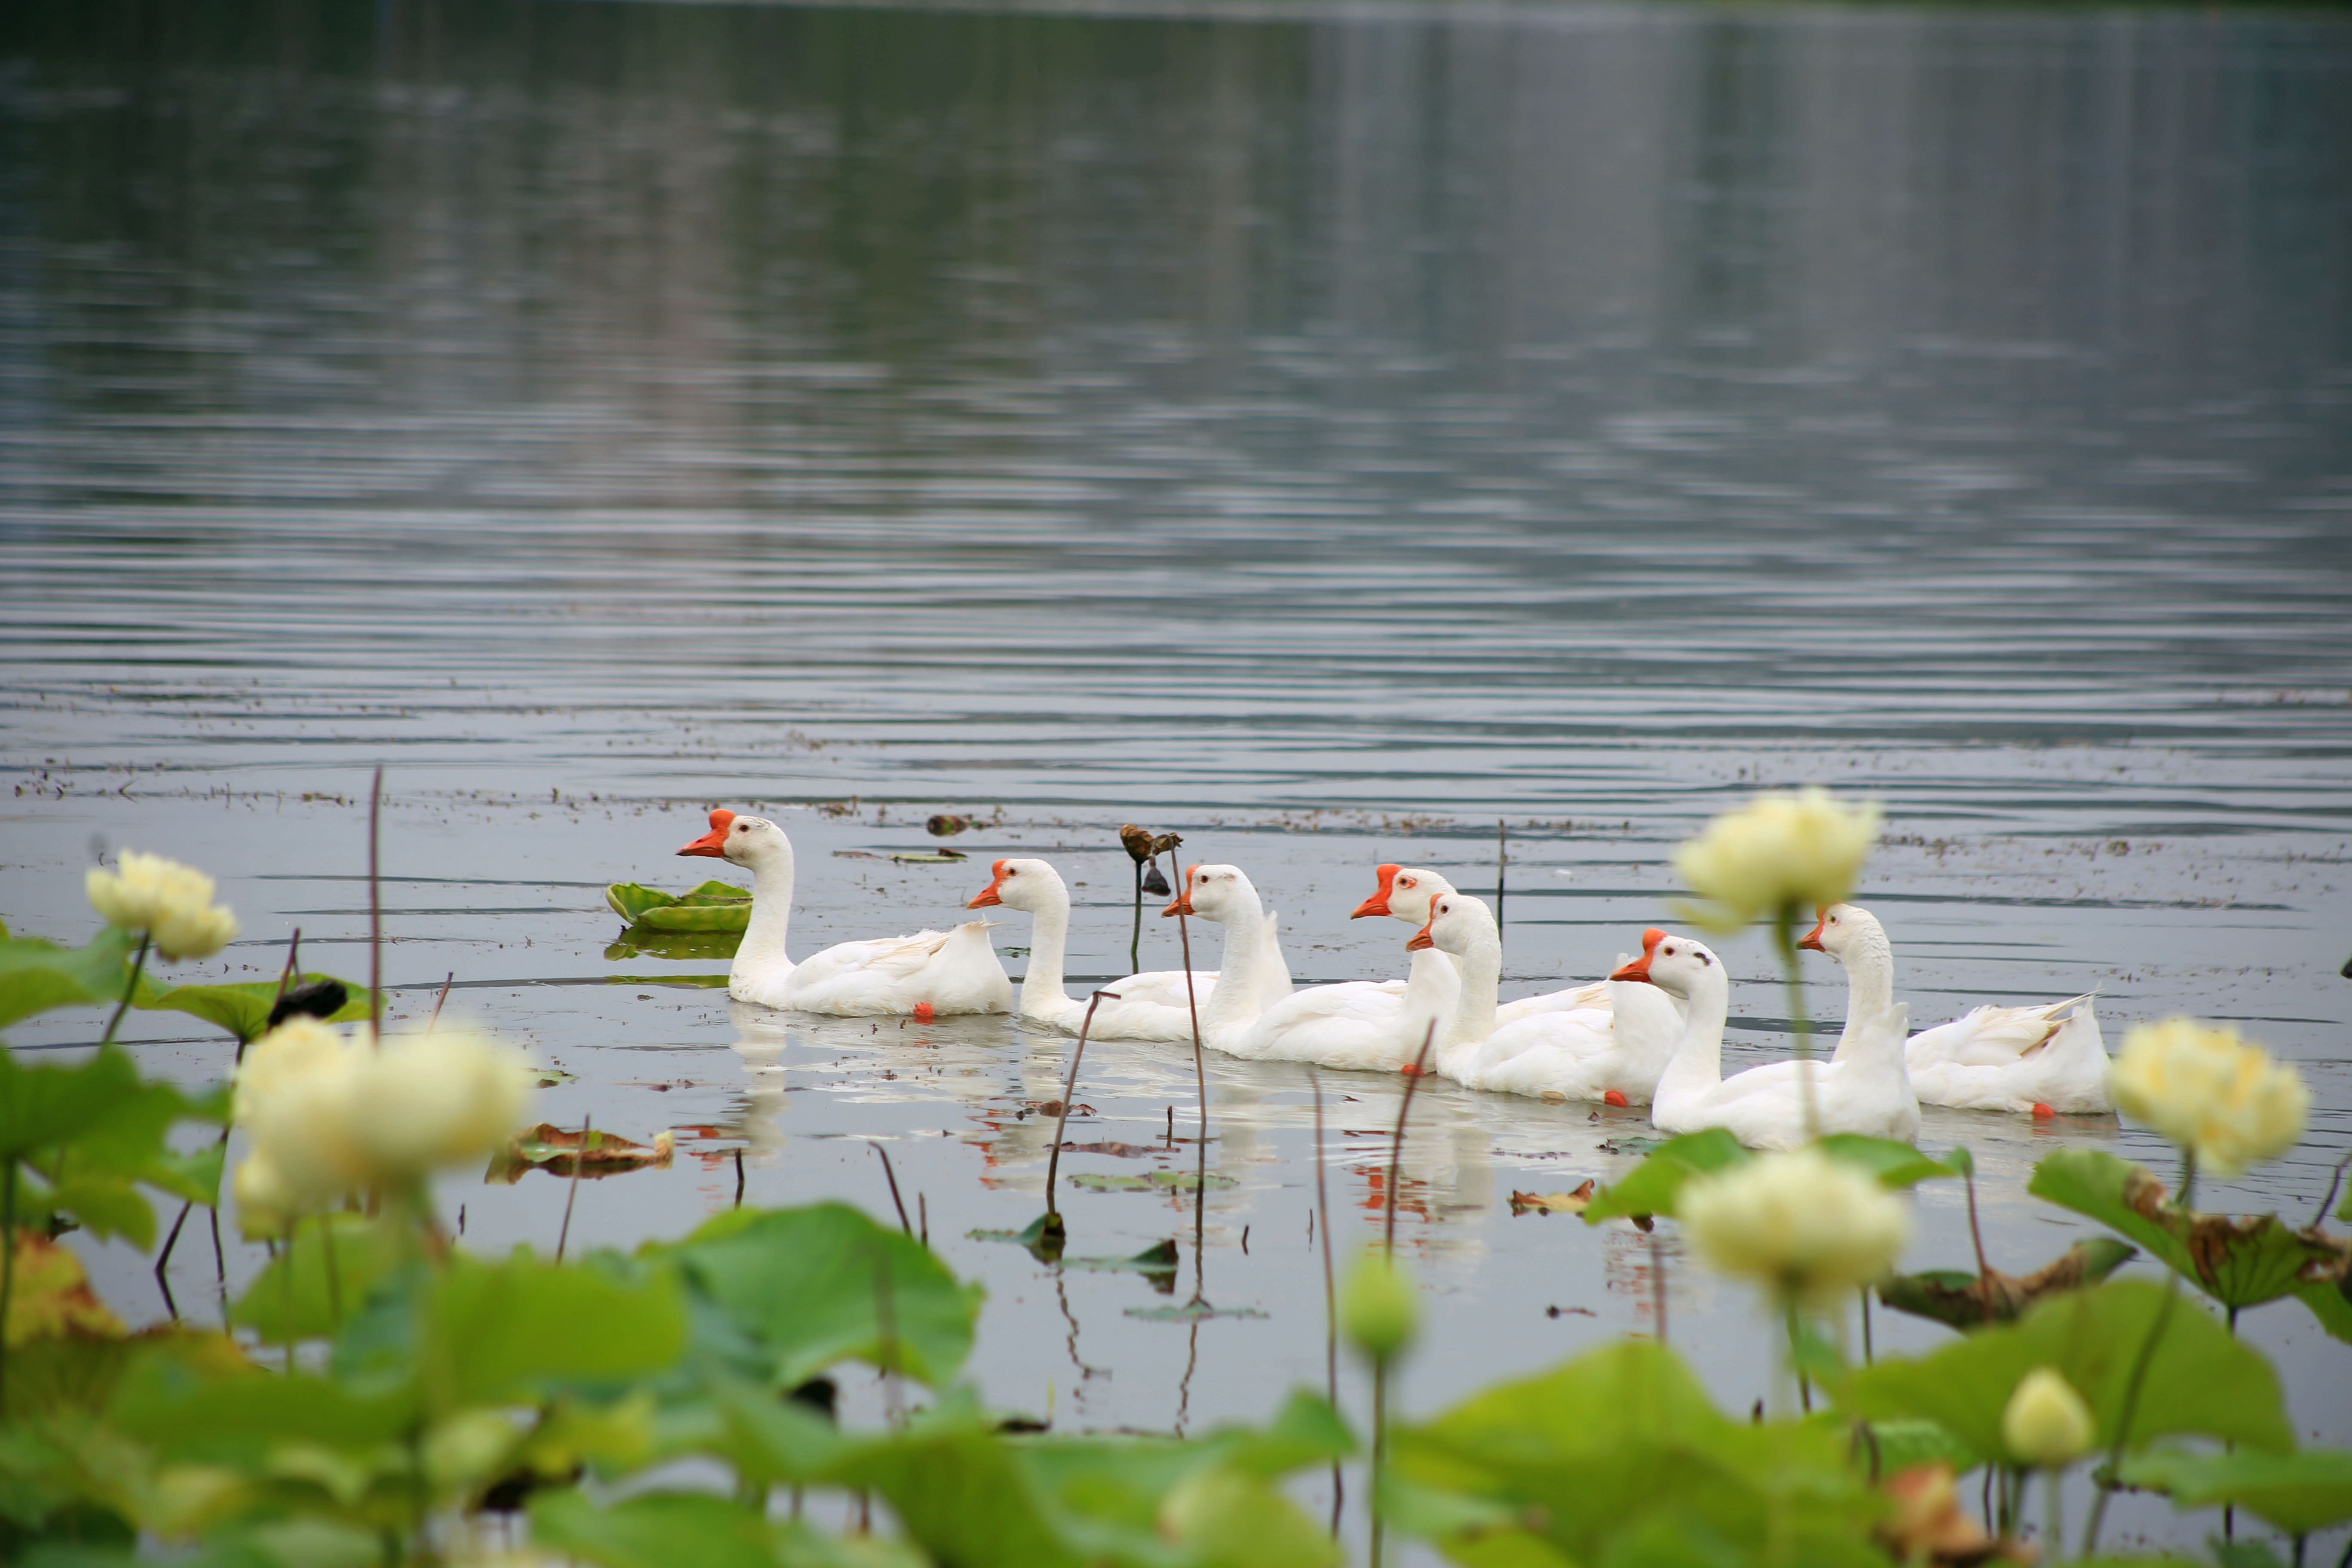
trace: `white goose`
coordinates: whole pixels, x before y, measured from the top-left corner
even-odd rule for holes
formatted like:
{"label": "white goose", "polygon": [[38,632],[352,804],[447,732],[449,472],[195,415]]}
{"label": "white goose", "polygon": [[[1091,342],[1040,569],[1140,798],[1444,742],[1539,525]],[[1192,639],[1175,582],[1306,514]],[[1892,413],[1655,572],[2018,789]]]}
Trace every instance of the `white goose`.
{"label": "white goose", "polygon": [[945,1014],[1005,1013],[1013,1001],[1010,980],[993,950],[986,921],[967,923],[947,931],[926,931],[908,937],[843,942],[796,964],[787,954],[787,936],[794,879],[793,847],[781,827],[767,819],[720,809],[710,813],[710,832],[678,849],[677,854],[723,858],[753,873],[753,903],[747,930],[730,969],[730,996],[775,1008],[847,1016],[908,1015],[924,1020]]}
{"label": "white goose", "polygon": [[[1750,1148],[1788,1149],[1803,1145],[1818,1133],[1850,1132],[1906,1141],[1916,1138],[1921,1121],[1902,1058],[1908,1011],[1899,1005],[1888,1007],[1845,1043],[1841,1060],[1780,1062],[1722,1079],[1721,1055],[1729,983],[1718,958],[1697,942],[1660,932],[1642,956],[1615,971],[1612,979],[1649,982],[1685,998],[1687,1011],[1684,1035],[1655,1089],[1651,1121],[1659,1131],[1674,1135],[1723,1126]],[[1801,1073],[1811,1079],[1813,1115],[1809,1121]]]}
{"label": "white goose", "polygon": [[[1025,1018],[1075,1034],[1085,1017],[1087,1002],[1067,995],[1063,981],[1072,901],[1066,883],[1052,864],[1034,858],[1007,858],[992,862],[991,885],[970,900],[967,908],[1005,907],[1032,914],[1033,929],[1029,963],[1020,989],[1017,1013]],[[1129,975],[1101,987],[1117,994],[1097,1005],[1088,1035],[1096,1038],[1191,1040],[1192,1007],[1207,1007],[1219,979],[1218,971],[1193,971],[1189,1000],[1184,971],[1160,971]],[[1255,972],[1262,1000],[1287,995],[1291,987],[1276,937],[1275,921],[1263,921],[1260,963]]]}
{"label": "white goose", "polygon": [[[1191,915],[1224,926],[1219,984],[1200,1009],[1200,1038],[1206,1047],[1234,1054],[1246,1047],[1249,1032],[1264,1003],[1267,982],[1265,931],[1268,920],[1255,887],[1238,868],[1223,864],[1194,865],[1186,869],[1181,890],[1162,911],[1163,916]],[[1288,990],[1286,976],[1281,984],[1285,995]],[[1185,1038],[1191,1038],[1189,1013]]]}
{"label": "white goose", "polygon": [[[1500,1026],[1543,1014],[1598,1011],[1601,1016],[1597,1024],[1605,1028],[1614,995],[1648,1009],[1654,1022],[1674,1005],[1656,988],[1632,991],[1598,981],[1496,1005],[1496,1021]],[[1420,927],[1427,923],[1433,899],[1456,890],[1443,874],[1428,868],[1383,864],[1377,868],[1378,889],[1357,907],[1350,918],[1388,915]],[[1404,982],[1384,982],[1402,989]],[[1680,1015],[1677,1009],[1674,1022],[1678,1026]]]}
{"label": "white goose", "polygon": [[1265,1007],[1245,1035],[1229,1048],[1234,1055],[1255,1058],[1297,1061],[1332,1068],[1373,1070],[1409,1069],[1437,1025],[1454,1011],[1460,985],[1454,964],[1425,945],[1412,953],[1408,982],[1352,982],[1321,985],[1294,992]]}
{"label": "white goose", "polygon": [[[2090,993],[2047,1005],[2007,1007],[1983,1005],[1958,1019],[1910,1037],[1904,1051],[1915,1094],[1921,1103],[2041,1115],[2101,1113],[2113,1110],[2107,1089],[2108,1060]],[[1836,1054],[1843,1060],[1855,1034],[1892,1005],[1895,963],[1889,938],[1877,917],[1857,905],[1841,903],[1822,908],[1816,926],[1798,944],[1835,958],[1848,977],[1847,1020]]]}
{"label": "white goose", "polygon": [[1441,1038],[1436,1070],[1469,1087],[1555,1100],[1599,1100],[1621,1106],[1648,1101],[1681,1037],[1680,1017],[1671,1006],[1625,994],[1648,989],[1621,983],[1601,983],[1622,1005],[1608,1012],[1593,1009],[1532,1013],[1498,1025],[1495,995],[1500,960],[1499,934],[1489,908],[1475,897],[1451,891],[1433,900],[1431,920],[1408,945],[1418,952],[1433,946],[1452,956],[1462,976],[1456,1008]]}

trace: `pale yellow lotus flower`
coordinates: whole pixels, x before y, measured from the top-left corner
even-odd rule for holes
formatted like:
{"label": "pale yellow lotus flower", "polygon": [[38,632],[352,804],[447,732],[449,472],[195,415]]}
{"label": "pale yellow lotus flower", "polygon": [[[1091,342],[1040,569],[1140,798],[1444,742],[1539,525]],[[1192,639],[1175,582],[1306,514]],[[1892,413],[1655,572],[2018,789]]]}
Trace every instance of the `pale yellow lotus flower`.
{"label": "pale yellow lotus flower", "polygon": [[311,1016],[296,1016],[259,1037],[247,1047],[235,1076],[233,1118],[239,1125],[247,1125],[262,1101],[294,1079],[341,1065],[352,1046],[341,1030]]}
{"label": "pale yellow lotus flower", "polygon": [[248,1049],[247,1067],[240,1069],[235,1115],[277,1182],[284,1205],[299,1213],[316,1211],[376,1182],[376,1173],[356,1133],[365,1115],[359,1088],[359,1072],[372,1053],[310,1019],[281,1027]]}
{"label": "pale yellow lotus flower", "polygon": [[162,956],[172,961],[212,956],[236,936],[239,927],[231,909],[213,903],[216,885],[210,876],[163,857],[127,849],[121,854],[117,869],[95,867],[86,874],[86,892],[91,904],[112,927],[146,932]]}
{"label": "pale yellow lotus flower", "polygon": [[2298,1071],[2230,1027],[2178,1017],[2130,1028],[2110,1068],[2110,1092],[2117,1108],[2192,1154],[2201,1170],[2232,1175],[2284,1152],[2302,1139],[2312,1098]]}
{"label": "pale yellow lotus flower", "polygon": [[2032,1369],[2018,1383],[2001,1417],[2001,1436],[2012,1458],[2021,1463],[2046,1468],[2063,1468],[2089,1451],[2096,1441],[2095,1422],[2084,1400],[2058,1372],[2047,1366]]}
{"label": "pale yellow lotus flower", "polygon": [[1818,786],[1793,793],[1767,793],[1742,808],[1717,816],[1701,835],[1678,847],[1673,861],[1688,886],[1713,908],[1697,913],[1703,923],[1727,930],[1788,910],[1802,912],[1845,900],[1853,890],[1861,868],[1878,835],[1881,813],[1875,802],[1847,807]]}
{"label": "pale yellow lotus flower", "polygon": [[1751,1159],[1714,1175],[1695,1177],[1682,1190],[1677,1205],[1679,1217],[1695,1247],[1708,1263],[1723,1272],[1755,1279],[1777,1297],[1817,1309],[1839,1305],[1856,1288],[1884,1277],[1906,1247],[1912,1227],[1907,1208],[1866,1172],[1810,1147]]}
{"label": "pale yellow lotus flower", "polygon": [[520,1119],[534,1082],[523,1056],[481,1032],[461,1026],[442,1026],[414,1037],[387,1040],[383,1049],[370,1054],[357,1073],[356,1095],[365,1112],[353,1130],[372,1168],[388,1185],[414,1182],[433,1169],[487,1156],[509,1139]]}

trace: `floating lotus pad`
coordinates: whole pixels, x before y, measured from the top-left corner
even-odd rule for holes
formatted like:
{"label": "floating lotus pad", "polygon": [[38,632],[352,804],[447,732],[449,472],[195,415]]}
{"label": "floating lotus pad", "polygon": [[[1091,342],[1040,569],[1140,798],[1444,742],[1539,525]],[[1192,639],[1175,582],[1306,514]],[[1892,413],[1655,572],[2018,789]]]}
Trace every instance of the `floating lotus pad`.
{"label": "floating lotus pad", "polygon": [[624,921],[661,931],[699,932],[741,932],[747,929],[751,905],[751,890],[715,880],[709,880],[682,895],[673,895],[635,883],[616,883],[607,887],[607,904]]}

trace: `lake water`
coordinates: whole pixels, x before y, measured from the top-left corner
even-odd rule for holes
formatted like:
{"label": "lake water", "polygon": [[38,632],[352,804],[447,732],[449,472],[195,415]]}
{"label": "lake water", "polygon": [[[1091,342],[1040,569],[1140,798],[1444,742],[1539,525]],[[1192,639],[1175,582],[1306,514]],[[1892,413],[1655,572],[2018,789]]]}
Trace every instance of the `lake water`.
{"label": "lake water", "polygon": [[[994,1402],[1080,1429],[1202,1429],[1323,1376],[1308,1085],[1292,1068],[1211,1062],[1213,1193],[1196,1259],[1189,1200],[1127,1192],[1066,1195],[1076,1256],[1185,1244],[1172,1296],[1134,1275],[1052,1270],[971,1232],[1033,1218],[1068,1044],[989,1019],[908,1027],[765,1015],[691,983],[725,963],[615,947],[604,882],[690,883],[711,868],[669,858],[713,804],[767,808],[801,846],[799,946],[942,921],[1010,850],[1049,853],[1082,891],[1073,971],[1124,972],[1129,868],[1110,829],[1139,819],[1254,875],[1303,982],[1401,973],[1402,926],[1345,919],[1382,859],[1436,865],[1490,888],[1496,822],[1511,835],[1506,995],[1596,974],[1670,910],[1672,846],[1757,785],[1817,781],[1885,802],[1891,826],[1864,894],[1893,927],[1915,1021],[2098,986],[2111,1047],[2130,1020],[2181,1011],[2235,1020],[2305,1068],[2320,1102],[2303,1148],[2212,1198],[2305,1218],[2352,1140],[2352,28],[2326,15],[1286,6],[1165,16],[603,5],[215,4],[0,12],[0,914],[15,930],[79,938],[92,846],[156,847],[217,870],[247,930],[228,967],[273,973],[293,926],[316,963],[364,976],[367,771],[387,766],[385,974],[414,1017],[451,974],[460,1006],[573,1075],[539,1111],[637,1138],[677,1129],[677,1164],[583,1188],[573,1242],[674,1236],[736,1200],[780,1204],[838,1195],[889,1214],[876,1143],[953,1266],[990,1287],[975,1373]],[[1643,1121],[1437,1088],[1415,1099],[1399,1224],[1433,1303],[1406,1402],[1420,1410],[1616,1335],[1654,1331],[1648,1241],[1506,1206],[1630,1163],[1601,1146]],[[2138,1130],[1930,1111],[1923,1144],[1979,1151],[1996,1264],[2038,1265],[2086,1228],[2021,1194],[2032,1159],[2066,1142],[2167,1159]],[[1126,1045],[1090,1051],[1071,1138],[1160,1151],[1067,1156],[1065,1173],[1189,1164],[1190,1052]],[[1668,1250],[1671,1332],[1733,1408],[1765,1392],[1768,1333],[1744,1297]],[[1378,1225],[1395,1083],[1326,1074],[1335,1226],[1350,1244]],[[2352,1359],[2290,1301],[2249,1315],[2310,1435],[2352,1441]],[[476,1242],[552,1244],[563,1188],[446,1186]],[[1784,1055],[1787,1007],[1758,936],[1731,941],[1737,1056]],[[226,1047],[154,1014],[134,1019],[144,1062],[196,1081],[225,1070]],[[892,863],[940,809],[982,814],[961,868]],[[1915,1265],[1966,1263],[1960,1194],[1928,1190]],[[163,1310],[142,1259],[93,1247],[103,1289],[134,1319]],[[209,1243],[174,1260],[183,1309],[217,1311]],[[87,1043],[94,1018],[68,1014],[14,1032],[24,1050]],[[1134,1316],[1196,1294],[1250,1315],[1185,1324]],[[2123,1535],[2180,1536],[2160,1502],[2128,1500]],[[1878,1315],[1879,1345],[1930,1346],[1945,1331]],[[1812,960],[1814,1015],[1841,1010],[1838,973]]]}

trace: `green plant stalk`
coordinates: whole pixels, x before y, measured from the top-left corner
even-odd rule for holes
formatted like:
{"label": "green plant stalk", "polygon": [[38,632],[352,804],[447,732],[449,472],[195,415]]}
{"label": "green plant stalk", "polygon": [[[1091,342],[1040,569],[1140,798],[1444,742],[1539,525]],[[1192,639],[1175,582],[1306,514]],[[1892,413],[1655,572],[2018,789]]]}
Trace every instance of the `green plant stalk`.
{"label": "green plant stalk", "polygon": [[1789,1366],[1799,1391],[1801,1411],[1807,1415],[1811,1414],[1810,1381],[1800,1362],[1801,1328],[1798,1307],[1794,1297],[1790,1296],[1784,1306],[1789,1345]]}
{"label": "green plant stalk", "polygon": [[1794,905],[1784,905],[1776,912],[1772,927],[1774,946],[1783,964],[1798,1068],[1798,1081],[1808,1138],[1819,1139],[1821,1132],[1811,1065],[1811,1030],[1804,999],[1802,981],[1794,933],[1797,910]]}
{"label": "green plant stalk", "polygon": [[6,1159],[5,1177],[0,1177],[0,1419],[5,1418],[7,1395],[6,1382],[7,1360],[6,1331],[13,1307],[13,1291],[16,1247],[15,1236],[19,1163],[13,1154]]}
{"label": "green plant stalk", "polygon": [[1369,1568],[1381,1568],[1384,1552],[1384,1519],[1381,1501],[1387,1460],[1387,1384],[1390,1358],[1381,1357],[1374,1363],[1372,1393],[1372,1442],[1368,1504],[1370,1520]]}
{"label": "green plant stalk", "polygon": [[335,1331],[340,1331],[342,1310],[339,1264],[332,1235],[332,1214],[323,1214],[319,1216],[325,1277],[329,1299],[331,1323]]}
{"label": "green plant stalk", "polygon": [[284,1266],[282,1296],[284,1318],[282,1327],[285,1334],[284,1372],[290,1376],[295,1370],[295,1316],[294,1262],[293,1248],[297,1223],[289,1223],[286,1233],[282,1261]]}
{"label": "green plant stalk", "polygon": [[[2086,1562],[2094,1558],[2107,1503],[2116,1487],[2116,1478],[2129,1438],[2130,1430],[2156,1350],[2181,1293],[2179,1274],[2170,1273],[2164,1300],[2133,1364],[2107,1457],[2105,1478],[2099,1484],[2078,1556]],[[2185,1157],[2184,1191],[2193,1184],[2193,1159]]]}
{"label": "green plant stalk", "polygon": [[[1335,1271],[1328,1214],[1323,1101],[1318,1076],[1311,1066],[1307,1069],[1313,1098],[1317,1191],[1317,1223],[1319,1233],[1325,1295],[1327,1382],[1327,1394],[1335,1412],[1339,1407]],[[1331,1532],[1338,1538],[1344,1499],[1344,1485],[1340,1462],[1336,1458],[1332,1462],[1333,1501]]]}
{"label": "green plant stalk", "polygon": [[2053,1467],[2044,1470],[2044,1485],[2047,1517],[2048,1563],[2054,1563],[2063,1561],[2064,1538],[2063,1497],[2064,1472],[2063,1467]]}
{"label": "green plant stalk", "polygon": [[152,942],[152,933],[142,930],[139,944],[135,952],[123,994],[113,1012],[100,1043],[101,1047],[111,1045],[115,1040],[119,1027],[132,1001]]}

